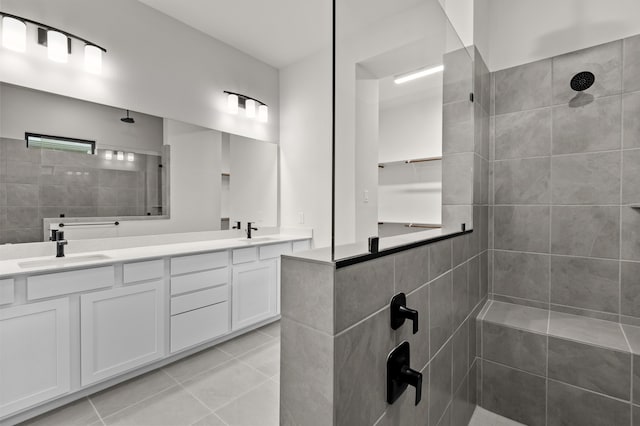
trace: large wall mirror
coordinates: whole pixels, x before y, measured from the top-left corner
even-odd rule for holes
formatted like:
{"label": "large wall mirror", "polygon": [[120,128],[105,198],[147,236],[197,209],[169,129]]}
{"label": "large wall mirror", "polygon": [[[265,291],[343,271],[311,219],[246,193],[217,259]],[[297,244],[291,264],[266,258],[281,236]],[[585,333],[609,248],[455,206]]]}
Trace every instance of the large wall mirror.
{"label": "large wall mirror", "polygon": [[[173,190],[188,193],[200,186],[209,199],[200,200],[199,226],[204,230],[231,229],[234,223],[251,221],[262,226],[277,226],[277,144],[269,143],[154,116],[4,83],[0,83],[0,228],[0,244],[46,241],[50,228],[64,224],[71,238],[119,236],[118,227],[121,223],[140,220],[169,220],[171,216],[170,204],[171,160],[172,145],[176,150],[177,159],[183,166],[174,178]],[[184,164],[193,167],[185,177]],[[190,208],[199,208],[190,202]]]}

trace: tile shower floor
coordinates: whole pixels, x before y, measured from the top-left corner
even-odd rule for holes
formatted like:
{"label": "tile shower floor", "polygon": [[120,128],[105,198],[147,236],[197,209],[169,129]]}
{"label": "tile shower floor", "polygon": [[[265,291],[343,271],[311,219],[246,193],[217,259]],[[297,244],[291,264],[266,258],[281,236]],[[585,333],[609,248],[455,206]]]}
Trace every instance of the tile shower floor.
{"label": "tile shower floor", "polygon": [[217,425],[240,426],[278,426],[279,419],[280,323],[276,322],[197,354],[90,396],[28,421],[22,425],[70,426],[75,425],[121,425],[168,426],[185,425],[212,426]]}

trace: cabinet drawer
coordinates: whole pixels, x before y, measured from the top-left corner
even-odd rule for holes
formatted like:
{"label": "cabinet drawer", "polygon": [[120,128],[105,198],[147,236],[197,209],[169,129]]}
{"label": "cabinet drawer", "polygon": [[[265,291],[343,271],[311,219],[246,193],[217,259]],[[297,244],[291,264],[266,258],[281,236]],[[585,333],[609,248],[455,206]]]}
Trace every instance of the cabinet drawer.
{"label": "cabinet drawer", "polygon": [[79,292],[83,292],[113,286],[115,281],[114,266],[107,266],[105,267],[93,268],[45,275],[31,276],[27,278],[27,299],[32,300]]}
{"label": "cabinet drawer", "polygon": [[14,279],[5,279],[0,281],[0,305],[9,304],[13,303],[14,299]]}
{"label": "cabinet drawer", "polygon": [[286,241],[285,243],[273,244],[259,247],[259,256],[260,260],[276,258],[283,254],[289,254],[292,252],[291,243]]}
{"label": "cabinet drawer", "polygon": [[171,296],[176,295],[228,283],[228,268],[214,270],[198,272],[184,275],[171,277]]}
{"label": "cabinet drawer", "polygon": [[124,264],[123,269],[124,283],[128,283],[162,278],[164,275],[164,261],[161,259],[157,260]]}
{"label": "cabinet drawer", "polygon": [[228,302],[223,302],[218,304],[187,312],[177,315],[171,317],[171,353],[206,341],[222,335],[229,332]]}
{"label": "cabinet drawer", "polygon": [[310,249],[310,240],[303,240],[301,241],[294,241],[293,244],[293,253],[301,252],[302,251],[306,251]]}
{"label": "cabinet drawer", "polygon": [[171,315],[175,315],[203,307],[226,301],[228,298],[228,294],[229,290],[227,285],[224,285],[207,289],[171,298]]}
{"label": "cabinet drawer", "polygon": [[250,262],[257,260],[257,247],[248,247],[250,248],[237,249],[233,250],[232,255],[232,263],[235,264]]}
{"label": "cabinet drawer", "polygon": [[178,257],[171,258],[171,274],[174,275],[224,267],[228,265],[228,251],[220,251],[222,252],[206,253],[202,254]]}

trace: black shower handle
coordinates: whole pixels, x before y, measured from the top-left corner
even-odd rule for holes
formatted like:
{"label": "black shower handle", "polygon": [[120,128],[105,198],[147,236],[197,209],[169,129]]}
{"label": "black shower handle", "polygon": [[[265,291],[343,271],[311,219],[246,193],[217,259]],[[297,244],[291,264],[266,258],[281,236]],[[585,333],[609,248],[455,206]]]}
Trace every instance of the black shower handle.
{"label": "black shower handle", "polygon": [[407,366],[403,366],[401,370],[401,374],[404,380],[404,382],[414,387],[415,389],[415,405],[417,406],[421,400],[422,382],[423,378],[422,373],[412,369]]}
{"label": "black shower handle", "polygon": [[412,322],[412,331],[415,335],[418,331],[418,311],[413,309],[408,308],[405,306],[400,306],[399,308],[400,314],[406,318],[411,320]]}
{"label": "black shower handle", "polygon": [[418,321],[419,315],[417,310],[411,309],[406,307],[406,295],[403,293],[399,293],[392,298],[390,305],[390,326],[394,331],[404,324],[406,319],[410,319],[413,323],[412,331],[415,335],[418,331]]}

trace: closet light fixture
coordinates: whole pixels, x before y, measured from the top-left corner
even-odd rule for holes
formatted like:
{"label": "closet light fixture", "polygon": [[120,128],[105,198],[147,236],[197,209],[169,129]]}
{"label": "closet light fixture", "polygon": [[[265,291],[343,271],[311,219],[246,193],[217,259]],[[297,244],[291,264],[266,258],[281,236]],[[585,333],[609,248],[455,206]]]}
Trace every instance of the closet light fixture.
{"label": "closet light fixture", "polygon": [[132,162],[133,162],[135,158],[134,153],[127,153],[127,161]]}
{"label": "closet light fixture", "polygon": [[84,53],[84,59],[85,69],[90,72],[98,74],[102,71],[102,54],[106,53],[106,49],[88,40],[65,31],[40,22],[7,13],[0,11],[0,16],[2,16],[2,43],[3,47],[23,53],[26,49],[26,37],[27,23],[37,27],[37,43],[47,47],[47,54],[49,59],[56,62],[66,63],[68,60],[68,55],[71,54],[72,38],[85,44]]}
{"label": "closet light fixture", "polygon": [[256,118],[261,122],[268,122],[268,106],[264,103],[254,98],[242,94],[226,91],[223,93],[227,94],[227,108],[229,113],[233,114],[237,114],[240,109],[244,109],[247,118]]}
{"label": "closet light fixture", "polygon": [[443,65],[438,66],[429,68],[425,68],[398,76],[394,77],[394,84],[400,84],[424,77],[441,72],[445,69]]}
{"label": "closet light fixture", "polygon": [[117,151],[117,153],[116,157],[118,161],[123,161],[124,159],[124,152],[122,151]]}
{"label": "closet light fixture", "polygon": [[10,16],[4,16],[2,19],[2,45],[8,49],[19,52],[25,52],[26,48],[26,25],[24,21]]}
{"label": "closet light fixture", "polygon": [[106,150],[104,154],[104,158],[107,160],[112,160],[113,156],[113,151],[109,150]]}

